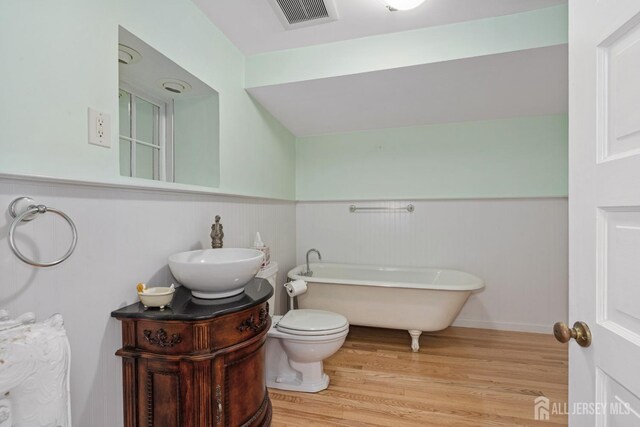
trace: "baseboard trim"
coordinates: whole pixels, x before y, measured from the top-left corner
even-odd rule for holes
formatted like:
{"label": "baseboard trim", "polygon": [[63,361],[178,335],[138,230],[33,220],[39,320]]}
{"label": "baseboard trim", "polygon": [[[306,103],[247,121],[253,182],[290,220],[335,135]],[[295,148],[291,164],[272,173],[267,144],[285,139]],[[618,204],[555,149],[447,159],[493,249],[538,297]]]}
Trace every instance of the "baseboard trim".
{"label": "baseboard trim", "polygon": [[501,322],[480,320],[464,319],[457,319],[453,324],[453,326],[472,328],[490,329],[497,330],[538,333],[551,334],[552,332],[552,325],[508,322]]}

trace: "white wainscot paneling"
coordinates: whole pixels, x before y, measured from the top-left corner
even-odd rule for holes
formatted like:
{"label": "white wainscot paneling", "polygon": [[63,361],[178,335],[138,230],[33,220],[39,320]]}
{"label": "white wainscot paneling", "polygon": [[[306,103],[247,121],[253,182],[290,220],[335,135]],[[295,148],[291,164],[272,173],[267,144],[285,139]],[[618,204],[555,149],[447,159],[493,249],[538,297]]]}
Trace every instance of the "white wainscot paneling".
{"label": "white wainscot paneling", "polygon": [[511,199],[373,202],[357,202],[357,206],[404,206],[408,203],[415,204],[415,212],[367,212],[349,213],[349,206],[353,202],[302,202],[297,204],[297,261],[300,265],[308,248],[316,248],[321,251],[324,261],[360,264],[437,267],[460,270],[475,274],[486,281],[486,289],[471,296],[454,324],[461,326],[550,333],[553,322],[567,319],[567,284],[568,280],[567,239],[567,200],[563,198],[551,199]]}
{"label": "white wainscot paneling", "polygon": [[[6,308],[14,315],[33,310],[41,320],[56,312],[63,315],[71,346],[72,361],[71,378],[72,416],[74,426],[109,427],[122,425],[122,405],[120,360],[114,354],[120,343],[120,324],[109,317],[111,310],[136,301],[135,284],[140,281],[166,286],[172,279],[165,260],[173,252],[210,247],[210,227],[216,213],[221,215],[225,233],[225,246],[250,247],[255,231],[260,231],[264,240],[272,249],[272,258],[281,265],[279,284],[283,284],[286,273],[295,263],[295,203],[206,195],[125,189],[0,179],[0,205],[5,211],[0,220],[0,308]],[[6,240],[10,217],[6,208],[15,197],[32,196],[37,202],[57,208],[67,213],[76,223],[79,235],[77,249],[70,259],[56,267],[37,269],[22,263],[10,250]],[[67,224],[54,215],[44,215],[18,228],[18,243],[26,254],[45,260],[53,259],[67,250],[70,238]]]}

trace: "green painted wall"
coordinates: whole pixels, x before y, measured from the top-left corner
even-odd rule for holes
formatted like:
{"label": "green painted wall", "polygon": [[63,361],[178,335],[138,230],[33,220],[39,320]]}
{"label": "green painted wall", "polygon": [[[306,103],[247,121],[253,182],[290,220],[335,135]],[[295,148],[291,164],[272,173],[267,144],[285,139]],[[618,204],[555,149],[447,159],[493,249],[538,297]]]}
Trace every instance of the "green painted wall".
{"label": "green painted wall", "polygon": [[[354,73],[556,44],[566,43],[566,5],[519,14],[272,53],[245,58],[190,0],[68,0],[63,3],[40,0],[8,0],[0,3],[0,55],[11,60],[0,61],[0,74],[8,79],[0,104],[0,172],[37,175],[115,183],[131,183],[133,179],[120,177],[118,138],[118,75],[117,56],[118,24],[124,27],[220,92],[220,192],[244,195],[304,200],[427,197],[516,197],[566,195],[566,117],[560,116],[439,125],[302,138],[296,143],[295,137],[246,94],[244,87]],[[112,149],[105,149],[87,144],[87,110],[89,106],[112,115]]]}
{"label": "green painted wall", "polygon": [[[244,89],[245,73],[245,58],[190,0],[68,0],[61,2],[38,0],[7,0],[0,2],[0,56],[0,74],[6,81],[0,101],[0,172],[47,176],[114,183],[133,181],[129,178],[122,178],[119,173],[118,114],[118,72],[117,59],[118,25],[123,26],[212,87],[220,93],[220,191],[236,194],[290,199],[294,197],[295,137],[248,96]],[[87,144],[87,110],[89,106],[110,114],[112,119],[112,149],[107,149]]]}
{"label": "green painted wall", "polygon": [[217,94],[194,98],[174,99],[174,115],[173,119],[174,129],[174,178],[176,182],[213,187],[219,187],[219,98]]}
{"label": "green painted wall", "polygon": [[379,130],[299,138],[297,142],[296,165],[297,182],[296,199],[301,200],[341,200],[439,198],[483,198],[567,196],[567,158],[568,122],[566,115],[546,116],[446,124]]}
{"label": "green painted wall", "polygon": [[401,32],[255,55],[247,58],[246,87],[256,87],[382,70],[514,51],[568,43],[568,13],[567,4],[522,13]]}

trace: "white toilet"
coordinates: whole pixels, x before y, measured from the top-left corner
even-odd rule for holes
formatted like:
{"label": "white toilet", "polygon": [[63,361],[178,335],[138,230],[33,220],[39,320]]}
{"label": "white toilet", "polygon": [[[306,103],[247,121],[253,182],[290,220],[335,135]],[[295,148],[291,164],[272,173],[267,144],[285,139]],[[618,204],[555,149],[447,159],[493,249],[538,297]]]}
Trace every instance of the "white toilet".
{"label": "white toilet", "polygon": [[[269,300],[270,314],[272,318],[272,325],[267,335],[266,348],[266,379],[267,387],[279,389],[307,392],[316,392],[326,389],[329,384],[329,377],[323,371],[323,360],[331,356],[343,345],[349,330],[348,320],[340,314],[320,310],[306,309],[291,310],[283,316],[273,316],[274,296]],[[257,277],[266,278],[276,290],[277,264],[273,263],[268,268],[258,273]]]}

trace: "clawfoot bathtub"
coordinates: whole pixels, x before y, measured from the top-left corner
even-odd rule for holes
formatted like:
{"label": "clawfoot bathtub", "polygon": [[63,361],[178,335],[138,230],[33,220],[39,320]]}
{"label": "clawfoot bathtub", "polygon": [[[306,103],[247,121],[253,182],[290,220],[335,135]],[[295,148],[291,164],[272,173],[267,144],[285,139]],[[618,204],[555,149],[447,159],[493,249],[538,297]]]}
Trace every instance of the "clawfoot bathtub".
{"label": "clawfoot bathtub", "polygon": [[301,279],[308,282],[308,292],[298,296],[298,308],[311,308],[331,311],[342,314],[348,319],[350,324],[356,325],[408,330],[412,340],[411,348],[416,353],[419,349],[419,338],[423,331],[437,331],[447,328],[453,322],[472,292],[484,288],[484,282],[476,276],[459,271],[424,268],[410,268],[339,264],[318,263],[309,265],[313,275],[309,277],[300,274],[307,269],[305,265],[298,266],[287,273],[291,280]]}

